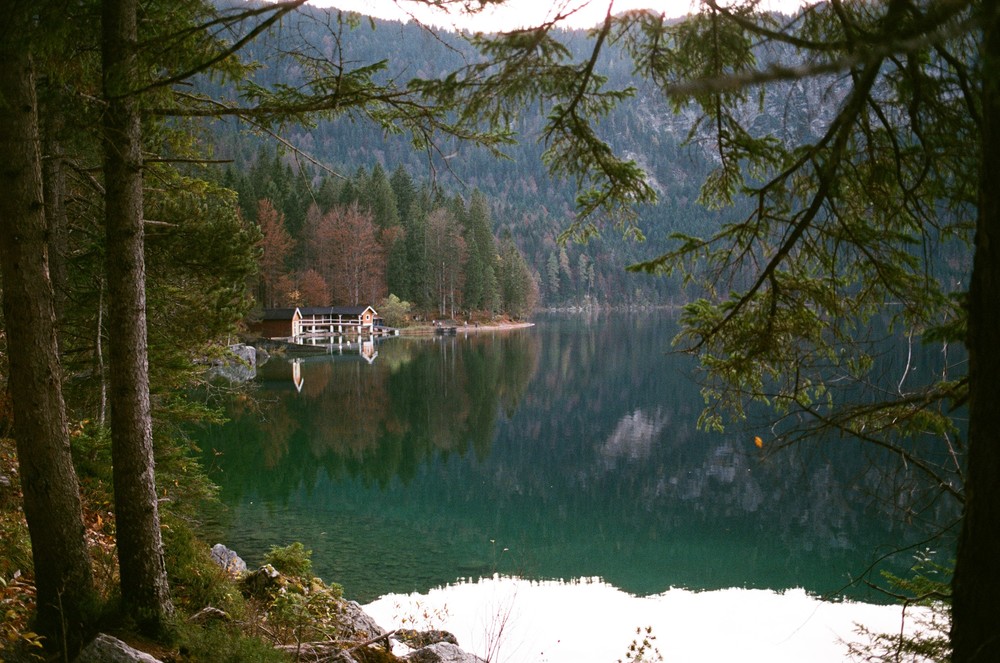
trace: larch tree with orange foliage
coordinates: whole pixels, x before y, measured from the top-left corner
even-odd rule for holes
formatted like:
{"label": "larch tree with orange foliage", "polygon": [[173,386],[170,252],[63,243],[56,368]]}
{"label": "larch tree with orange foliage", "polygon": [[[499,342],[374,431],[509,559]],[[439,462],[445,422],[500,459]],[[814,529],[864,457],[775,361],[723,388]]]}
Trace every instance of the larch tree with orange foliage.
{"label": "larch tree with orange foliage", "polygon": [[257,222],[263,237],[258,244],[260,251],[260,300],[265,308],[274,308],[286,303],[287,288],[282,288],[282,278],[288,275],[287,262],[294,248],[294,241],[285,227],[284,215],[276,210],[271,201],[265,199],[258,202]]}
{"label": "larch tree with orange foliage", "polygon": [[378,240],[378,233],[371,214],[360,209],[356,203],[346,207],[335,207],[324,216],[316,234],[319,244],[320,264],[326,266],[330,273],[324,275],[330,288],[334,304],[356,306],[378,301],[386,296],[385,265],[384,251]]}
{"label": "larch tree with orange foliage", "polygon": [[300,274],[298,280],[298,290],[300,297],[300,304],[304,306],[328,306],[332,300],[329,286],[321,274],[316,269],[310,268]]}

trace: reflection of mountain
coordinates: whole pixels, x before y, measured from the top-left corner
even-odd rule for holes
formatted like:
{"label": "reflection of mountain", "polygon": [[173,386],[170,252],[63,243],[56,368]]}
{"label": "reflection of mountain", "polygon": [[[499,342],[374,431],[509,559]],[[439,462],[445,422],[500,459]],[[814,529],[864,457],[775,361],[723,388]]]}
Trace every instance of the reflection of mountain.
{"label": "reflection of mountain", "polygon": [[[711,449],[710,454],[700,466],[686,468],[685,472],[676,474],[669,479],[670,490],[681,501],[698,501],[724,486],[737,512],[754,513],[764,500],[764,492],[757,478],[750,470],[751,460],[747,455],[738,452],[728,441]],[[664,493],[669,492],[664,487]]]}
{"label": "reflection of mountain", "polygon": [[[465,495],[470,510],[484,492],[491,502],[476,517],[496,523],[489,536],[524,551],[527,568],[541,576],[564,576],[568,566],[576,576],[600,576],[636,593],[661,591],[667,583],[698,587],[737,585],[785,587],[800,583],[819,591],[836,591],[881,554],[926,536],[925,523],[903,521],[896,498],[903,486],[915,505],[934,488],[922,485],[892,457],[846,439],[826,440],[768,455],[755,448],[752,436],[735,425],[725,434],[700,432],[695,425],[704,400],[690,377],[693,363],[666,350],[674,328],[671,320],[648,314],[611,314],[598,321],[556,316],[539,324],[542,346],[539,382],[531,387],[517,415],[500,430],[488,468],[467,468],[453,481],[472,488]],[[948,522],[956,504],[941,499],[925,517],[938,524]]]}
{"label": "reflection of mountain", "polygon": [[[908,523],[897,517],[903,505],[915,504],[919,488],[893,459],[841,438],[766,455],[735,425],[725,435],[699,431],[695,426],[703,401],[689,374],[693,363],[664,351],[676,327],[662,314],[614,314],[588,319],[554,316],[516,334],[416,341],[399,338],[381,345],[375,365],[305,360],[303,393],[262,391],[279,399],[256,414],[235,410],[227,428],[207,431],[203,447],[224,452],[217,458],[224,499],[238,510],[240,520],[259,524],[262,501],[275,530],[265,539],[246,538],[262,548],[298,538],[315,551],[316,569],[348,587],[349,594],[411,591],[497,570],[538,577],[601,577],[632,593],[657,593],[669,586],[805,588],[835,592],[875,557],[899,544],[920,540],[926,534],[920,517],[943,523],[955,507],[943,499]],[[232,533],[232,544],[242,537],[264,537],[255,528]]]}
{"label": "reflection of mountain", "polygon": [[654,443],[658,441],[660,435],[669,422],[669,418],[662,413],[661,409],[657,408],[649,414],[641,409],[637,409],[621,418],[613,431],[600,448],[599,453],[602,458],[606,469],[612,469],[619,458],[634,462],[642,460],[650,455]]}

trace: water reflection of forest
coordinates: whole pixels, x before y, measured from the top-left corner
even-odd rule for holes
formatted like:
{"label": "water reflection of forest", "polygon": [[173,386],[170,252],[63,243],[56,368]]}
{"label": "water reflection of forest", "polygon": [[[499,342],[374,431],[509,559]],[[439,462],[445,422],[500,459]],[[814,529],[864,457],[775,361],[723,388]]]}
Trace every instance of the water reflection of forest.
{"label": "water reflection of forest", "polygon": [[[391,339],[381,345],[374,365],[356,358],[322,357],[300,362],[301,392],[292,385],[292,364],[276,360],[262,369],[255,395],[231,405],[229,425],[206,430],[200,439],[227,502],[245,518],[281,522],[265,534],[261,525],[231,536],[250,550],[283,540],[289,530],[317,549],[317,567],[363,592],[397,591],[398,569],[373,571],[371,565],[400,540],[416,542],[404,555],[413,576],[429,587],[470,573],[487,575],[498,570],[539,578],[599,576],[638,594],[661,591],[669,585],[703,588],[741,586],[781,588],[803,585],[814,591],[836,591],[882,553],[920,541],[955,517],[956,506],[895,458],[849,439],[818,440],[773,454],[754,445],[753,434],[735,424],[725,434],[699,430],[696,423],[703,403],[689,358],[668,353],[675,326],[669,317],[652,314],[552,317],[523,332],[453,338]],[[502,541],[504,567],[490,561],[490,541]],[[913,553],[909,550],[900,557],[903,572]]]}
{"label": "water reflection of forest", "polygon": [[[314,487],[320,468],[332,479],[349,476],[369,485],[385,487],[395,477],[407,484],[429,460],[471,455],[476,460],[460,472],[466,485],[486,489],[494,507],[528,494],[545,502],[578,505],[582,499],[622,512],[611,519],[643,529],[649,522],[671,527],[695,517],[733,526],[751,515],[771,521],[764,529],[810,534],[835,546],[845,546],[864,521],[885,533],[916,519],[929,529],[948,521],[956,507],[892,457],[851,440],[818,441],[773,455],[754,447],[751,435],[735,426],[724,434],[700,432],[696,423],[702,403],[688,358],[667,354],[665,345],[674,323],[650,314],[587,320],[579,317],[555,318],[524,332],[416,339],[394,338],[379,345],[379,358],[371,365],[356,356],[307,358],[294,363],[277,358],[262,368],[254,395],[229,404],[227,427],[207,429],[200,437],[208,459],[227,476],[222,481],[227,499],[236,500],[249,488],[260,497],[284,501],[291,490]],[[546,517],[531,506],[526,518]],[[296,394],[293,370],[302,379]],[[498,436],[499,417],[507,422]],[[619,495],[608,503],[601,495]]]}
{"label": "water reflection of forest", "polygon": [[[405,481],[413,475],[420,463],[436,456],[475,454],[480,459],[490,454],[497,416],[514,411],[538,365],[538,338],[529,334],[507,333],[472,335],[468,338],[390,339],[380,344],[378,360],[371,364],[352,356],[334,357],[324,356],[294,360],[274,359],[261,369],[257,387],[248,398],[238,399],[227,406],[228,425],[203,431],[202,446],[211,454],[214,470],[228,474],[224,482],[227,493],[236,498],[246,485],[262,495],[281,498],[300,485],[312,486],[321,467],[331,478],[347,474],[381,486],[397,476]],[[300,375],[298,390],[292,373]]]}

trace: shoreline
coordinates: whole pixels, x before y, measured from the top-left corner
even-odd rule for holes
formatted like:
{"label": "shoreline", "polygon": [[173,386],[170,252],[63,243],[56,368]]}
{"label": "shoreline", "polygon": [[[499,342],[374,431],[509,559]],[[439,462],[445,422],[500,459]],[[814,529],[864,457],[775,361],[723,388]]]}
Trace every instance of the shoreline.
{"label": "shoreline", "polygon": [[906,633],[913,636],[933,614],[929,608],[846,601],[827,601],[799,587],[781,590],[735,587],[713,590],[670,588],[657,595],[633,596],[598,577],[541,581],[496,575],[452,583],[422,592],[387,594],[361,606],[384,629],[402,628],[417,615],[432,616],[427,626],[453,633],[464,650],[478,656],[513,663],[600,661],[622,660],[622,655],[643,644],[653,660],[706,661],[738,660],[753,663],[797,663],[804,660],[825,663],[839,663],[849,656],[849,642],[863,647],[868,640],[856,630],[860,624],[873,633],[899,633],[904,615]]}
{"label": "shoreline", "polygon": [[[454,327],[457,333],[464,334],[514,330],[529,328],[535,326],[534,322],[524,321],[526,322],[512,322],[481,324],[467,324],[444,325],[444,327]],[[432,325],[414,325],[406,327],[399,328],[399,337],[408,336],[430,336],[437,335],[440,327]]]}

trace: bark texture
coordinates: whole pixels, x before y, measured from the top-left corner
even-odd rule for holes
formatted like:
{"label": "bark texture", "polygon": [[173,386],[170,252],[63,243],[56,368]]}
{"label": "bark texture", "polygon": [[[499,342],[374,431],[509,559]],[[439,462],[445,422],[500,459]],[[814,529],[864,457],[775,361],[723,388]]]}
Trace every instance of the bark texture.
{"label": "bark texture", "polygon": [[1000,612],[997,608],[1000,591],[1000,469],[1000,288],[1000,188],[996,185],[1000,167],[1000,67],[1000,0],[988,0],[981,5],[985,21],[982,56],[983,88],[982,159],[979,188],[979,213],[977,221],[973,269],[968,302],[969,396],[969,440],[965,511],[958,549],[953,586],[953,624],[951,633],[954,663],[1000,661]]}
{"label": "bark texture", "polygon": [[157,631],[172,611],[165,567],[154,474],[154,457],[148,375],[147,325],[146,312],[143,213],[142,133],[137,95],[132,92],[138,88],[136,0],[104,0],[102,15],[102,52],[104,97],[107,105],[104,120],[104,154],[107,278],[109,300],[109,372],[114,492],[122,598],[126,609],[148,631]]}
{"label": "bark texture", "polygon": [[86,630],[88,610],[93,607],[94,591],[77,477],[72,462],[55,329],[54,301],[47,260],[47,240],[35,87],[30,55],[12,46],[9,35],[0,34],[0,86],[3,119],[0,123],[0,189],[0,263],[2,267],[3,307],[9,354],[9,387],[14,415],[14,428],[22,486],[24,510],[29,528],[38,601],[37,627],[52,649],[75,648]]}
{"label": "bark texture", "polygon": [[61,328],[64,320],[68,290],[68,220],[65,206],[66,188],[65,157],[62,144],[62,135],[64,124],[62,111],[57,107],[48,107],[43,113],[45,124],[44,137],[46,158],[43,165],[46,221],[48,226],[48,249],[50,277],[54,294],[54,306],[57,328]]}

